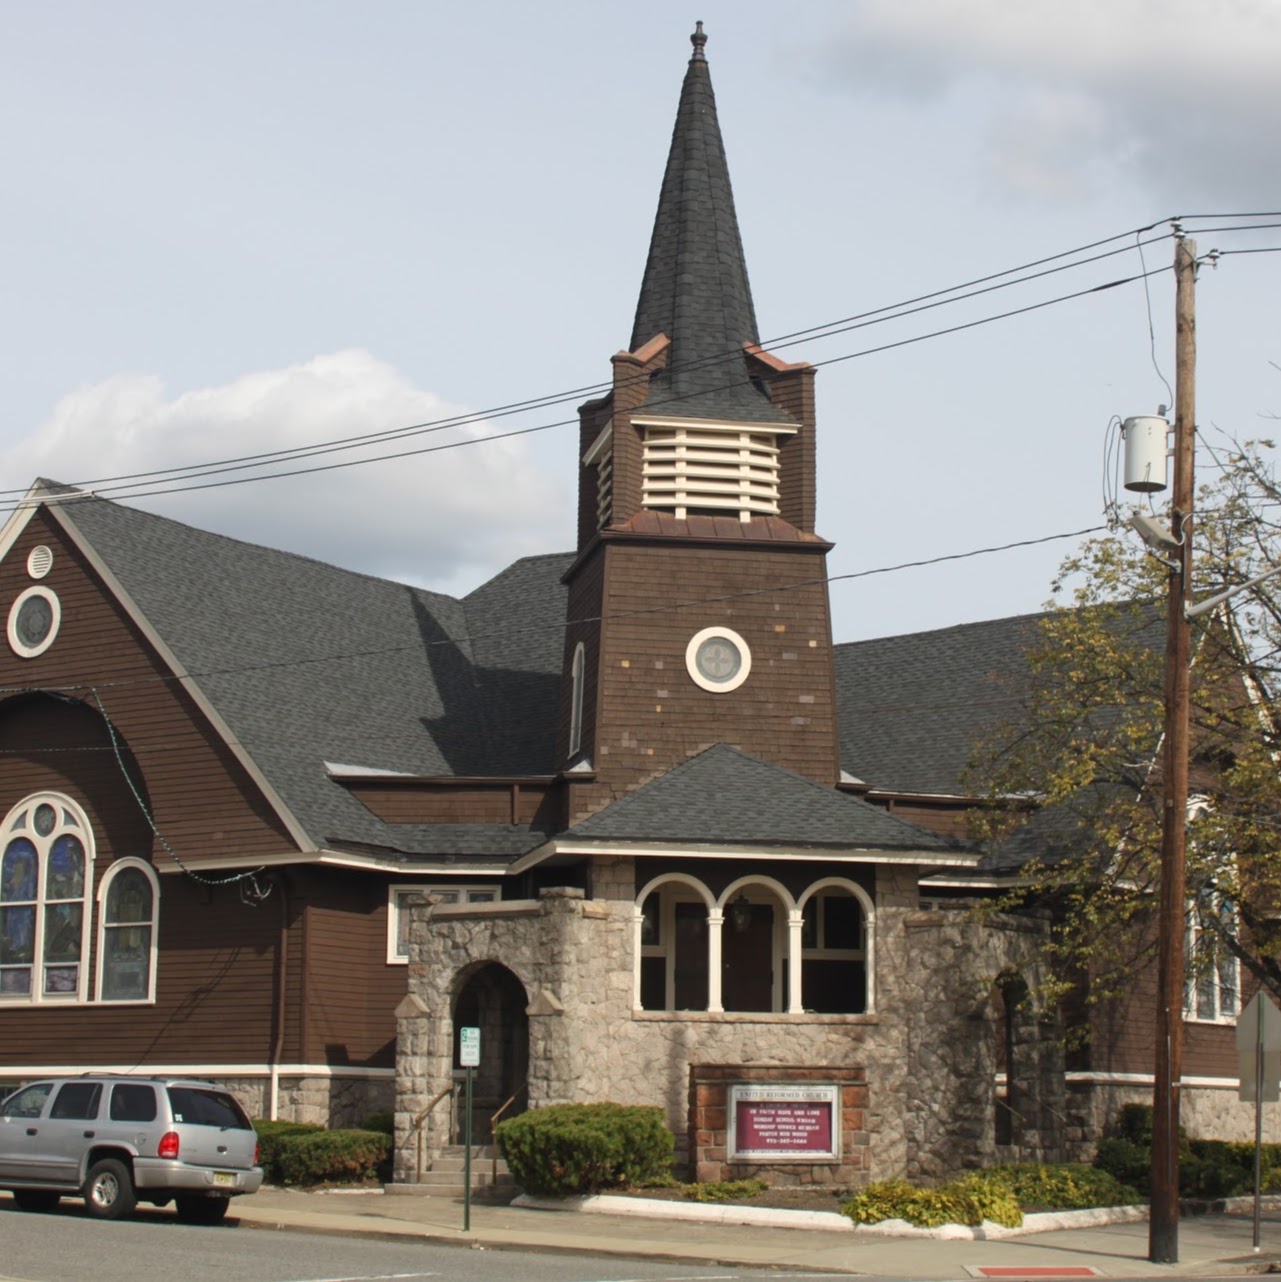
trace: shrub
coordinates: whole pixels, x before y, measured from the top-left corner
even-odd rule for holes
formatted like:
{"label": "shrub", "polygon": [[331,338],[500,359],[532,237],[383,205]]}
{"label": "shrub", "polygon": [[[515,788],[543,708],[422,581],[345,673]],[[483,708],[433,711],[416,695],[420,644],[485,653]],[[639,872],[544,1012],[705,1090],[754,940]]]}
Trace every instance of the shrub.
{"label": "shrub", "polygon": [[321,1132],[324,1128],[318,1124],[254,1119],[253,1125],[258,1137],[260,1161],[266,1182],[277,1184],[285,1182],[280,1160],[284,1145],[289,1138]]}
{"label": "shrub", "polygon": [[706,1203],[715,1203],[742,1200],[756,1196],[766,1191],[769,1187],[768,1182],[760,1178],[749,1178],[745,1179],[702,1182],[684,1185],[684,1196],[695,1201]]}
{"label": "shrub", "polygon": [[1022,1222],[1022,1213],[1012,1192],[999,1181],[986,1179],[983,1175],[973,1175],[933,1189],[918,1188],[903,1180],[891,1180],[869,1185],[849,1200],[842,1209],[856,1223],[874,1223],[887,1219],[901,1219],[920,1227],[936,1227],[950,1223],[978,1226],[986,1219],[1008,1227],[1018,1227]]}
{"label": "shrub", "polygon": [[1110,1171],[1083,1164],[1071,1163],[1051,1164],[1023,1163],[994,1167],[983,1173],[985,1178],[999,1182],[1010,1189],[1022,1210],[1044,1209],[1067,1210],[1132,1204],[1141,1200],[1137,1189],[1118,1180]]}
{"label": "shrub", "polygon": [[[1179,1190],[1182,1197],[1212,1200],[1252,1192],[1254,1183],[1254,1148],[1253,1144],[1206,1140],[1189,1140],[1180,1131]],[[1143,1105],[1127,1105],[1118,1117],[1117,1129],[1123,1137],[1100,1140],[1094,1161],[1095,1167],[1110,1173],[1123,1183],[1130,1184],[1144,1196],[1150,1192],[1151,1138],[1151,1108]],[[1281,1186],[1281,1145],[1265,1144],[1260,1151],[1261,1182],[1265,1191]],[[1135,1139],[1134,1136],[1147,1136],[1146,1140]]]}
{"label": "shrub", "polygon": [[366,1117],[360,1129],[385,1134],[389,1136],[394,1136],[394,1115],[389,1112],[373,1113]]}
{"label": "shrub", "polygon": [[603,1189],[653,1181],[668,1172],[674,1152],[674,1137],[665,1125],[661,1109],[605,1103],[557,1105],[530,1111],[504,1121],[496,1128],[496,1139],[515,1181],[530,1194],[561,1196],[598,1192]]}
{"label": "shrub", "polygon": [[1150,1195],[1151,1146],[1141,1145],[1129,1140],[1105,1138],[1099,1141],[1093,1163],[1095,1167],[1110,1174],[1123,1184],[1131,1185],[1144,1196]]}
{"label": "shrub", "polygon": [[309,1134],[298,1134],[282,1137],[279,1161],[282,1182],[288,1184],[313,1184],[329,1182],[362,1182],[375,1177],[379,1166],[388,1159],[391,1149],[391,1138],[380,1132],[357,1130],[319,1130]]}
{"label": "shrub", "polygon": [[1142,1146],[1150,1146],[1153,1138],[1153,1108],[1152,1104],[1128,1103],[1122,1106],[1118,1112],[1114,1128],[1117,1138]]}

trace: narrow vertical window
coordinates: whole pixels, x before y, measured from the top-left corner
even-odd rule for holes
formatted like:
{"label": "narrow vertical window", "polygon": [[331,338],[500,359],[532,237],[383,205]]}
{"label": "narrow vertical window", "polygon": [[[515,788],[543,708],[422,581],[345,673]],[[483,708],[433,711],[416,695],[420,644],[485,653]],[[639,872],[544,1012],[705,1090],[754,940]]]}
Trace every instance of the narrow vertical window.
{"label": "narrow vertical window", "polygon": [[571,711],[568,752],[571,757],[579,753],[581,749],[585,675],[585,648],[583,643],[579,641],[574,650],[571,672],[572,678]]}
{"label": "narrow vertical window", "polygon": [[108,870],[100,892],[98,986],[98,1000],[113,1002],[145,1002],[154,1000],[157,919],[159,895],[158,879],[152,868],[139,860],[120,860]]}
{"label": "narrow vertical window", "polygon": [[1184,1007],[1185,1018],[1200,1022],[1231,1023],[1240,1011],[1240,977],[1238,960],[1228,947],[1224,938],[1236,933],[1237,925],[1233,909],[1219,896],[1208,891],[1200,893],[1189,907],[1185,951],[1186,967]]}

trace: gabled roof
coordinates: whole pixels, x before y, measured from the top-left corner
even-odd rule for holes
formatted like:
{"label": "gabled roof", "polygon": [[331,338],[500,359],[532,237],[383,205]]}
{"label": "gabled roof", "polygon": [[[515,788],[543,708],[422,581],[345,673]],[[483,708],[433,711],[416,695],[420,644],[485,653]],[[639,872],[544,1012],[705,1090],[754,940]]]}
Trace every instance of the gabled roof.
{"label": "gabled roof", "polygon": [[[344,761],[409,775],[442,776],[498,773],[494,763],[519,763],[521,774],[551,773],[565,602],[560,578],[572,558],[567,554],[521,560],[463,600],[342,569],[310,559],[196,529],[179,522],[87,496],[48,509],[124,593],[130,605],[164,646],[314,847],[353,843],[411,851],[439,849],[440,833],[379,820],[326,772],[325,761]],[[479,844],[490,850],[505,844],[489,834]]]}
{"label": "gabled roof", "polygon": [[654,376],[645,411],[655,410],[678,417],[784,423],[792,422],[750,378],[743,344],[760,342],[709,70],[703,52],[702,22],[692,39],[695,49],[685,76],[634,322],[631,350],[636,351],[661,333],[671,340],[668,368]]}
{"label": "gabled roof", "polygon": [[941,837],[854,797],[819,785],[792,772],[761,761],[724,744],[716,744],[573,827],[564,837],[607,841],[775,845],[785,849],[779,853],[800,852],[813,847],[911,852],[956,852],[959,848]]}

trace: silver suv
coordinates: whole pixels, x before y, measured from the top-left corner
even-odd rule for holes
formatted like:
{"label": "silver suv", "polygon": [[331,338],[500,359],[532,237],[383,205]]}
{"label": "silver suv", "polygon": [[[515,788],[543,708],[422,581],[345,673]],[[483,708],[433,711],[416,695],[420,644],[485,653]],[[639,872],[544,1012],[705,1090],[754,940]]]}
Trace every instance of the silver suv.
{"label": "silver suv", "polygon": [[11,1191],[19,1209],[37,1211],[53,1209],[63,1195],[83,1196],[89,1214],[106,1220],[128,1216],[140,1200],[163,1206],[174,1200],[178,1217],[190,1223],[213,1224],[223,1219],[231,1197],[256,1191],[262,1183],[256,1134],[242,1107],[230,1093],[211,1082],[182,1078],[86,1074],[79,1077],[41,1080],[23,1087],[0,1103],[0,1189]]}

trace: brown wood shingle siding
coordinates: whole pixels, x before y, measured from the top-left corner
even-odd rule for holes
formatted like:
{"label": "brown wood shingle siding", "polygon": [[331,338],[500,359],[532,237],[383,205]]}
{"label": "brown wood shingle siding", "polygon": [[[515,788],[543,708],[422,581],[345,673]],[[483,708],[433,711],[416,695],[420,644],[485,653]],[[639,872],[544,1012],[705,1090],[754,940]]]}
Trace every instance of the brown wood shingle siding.
{"label": "brown wood shingle siding", "polygon": [[[32,582],[25,569],[29,550],[42,543],[54,550],[53,568],[40,582],[58,594],[61,624],[52,646],[43,655],[23,660],[0,642],[0,814],[38,790],[64,793],[84,808],[91,822],[95,847],[94,890],[112,862],[127,855],[144,859],[162,872],[158,937],[160,952],[155,1005],[58,1004],[0,1005],[0,1063],[265,1063],[272,1047],[279,913],[272,898],[258,905],[238,884],[206,885],[181,870],[176,858],[195,872],[207,857],[280,855],[297,849],[246,771],[215,735],[195,704],[56,524],[40,512],[0,565],[0,605],[4,610]],[[86,930],[92,943],[89,992],[93,993],[98,905],[91,896]],[[302,968],[295,966],[293,1004],[301,993]],[[206,874],[215,879],[230,876],[225,868]]]}
{"label": "brown wood shingle siding", "polygon": [[387,963],[387,882],[337,870],[313,869],[297,873],[294,884],[305,889],[307,904],[307,992],[305,1018],[307,1043],[302,1052],[306,1061],[391,1068],[395,1061],[396,1007],[407,991],[407,966]]}
{"label": "brown wood shingle siding", "polygon": [[[114,600],[108,597],[98,577],[43,511],[30,523],[0,567],[0,605],[4,610],[31,582],[25,569],[28,552],[42,542],[54,550],[54,566],[42,584],[56,591],[63,611],[59,633],[51,648],[35,659],[19,659],[6,644],[0,644],[0,689],[37,688],[62,690],[96,708],[99,703],[138,763],[143,788],[157,828],[181,859],[197,862],[207,856],[256,856],[298,849],[281,822],[241,764],[215,734],[193,700]],[[7,808],[22,796],[4,773],[0,778],[0,794]],[[167,866],[162,846],[154,854],[158,868]],[[123,777],[118,787],[128,793]]]}
{"label": "brown wood shingle siding", "polygon": [[376,815],[388,823],[486,823],[540,825],[547,819],[559,814],[560,803],[550,783],[497,781],[490,783],[412,782],[398,783],[393,781],[355,782],[347,784],[350,793]]}
{"label": "brown wood shingle siding", "polygon": [[[766,548],[669,543],[604,544],[605,580],[597,728],[592,759],[599,782],[574,791],[575,811],[585,802],[589,813],[719,741],[833,787],[837,779],[836,724],[824,556],[795,547]],[[750,678],[736,691],[718,694],[701,689],[687,674],[684,654],[691,635],[717,623],[738,631],[753,652]]]}

